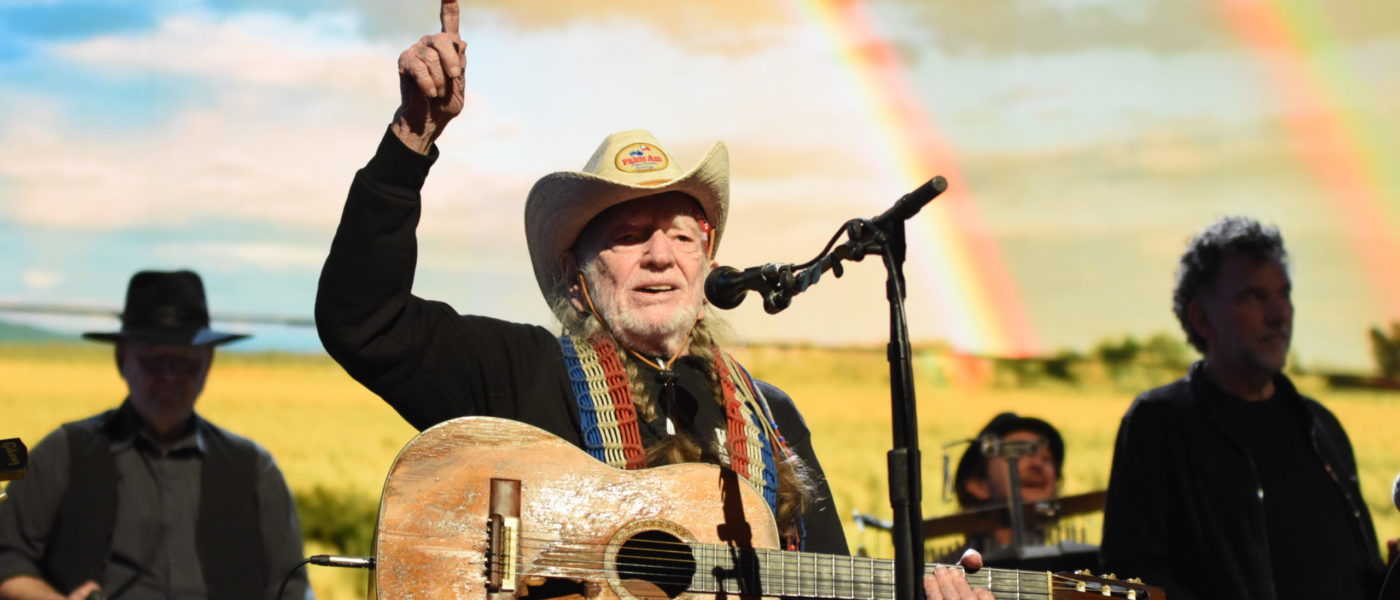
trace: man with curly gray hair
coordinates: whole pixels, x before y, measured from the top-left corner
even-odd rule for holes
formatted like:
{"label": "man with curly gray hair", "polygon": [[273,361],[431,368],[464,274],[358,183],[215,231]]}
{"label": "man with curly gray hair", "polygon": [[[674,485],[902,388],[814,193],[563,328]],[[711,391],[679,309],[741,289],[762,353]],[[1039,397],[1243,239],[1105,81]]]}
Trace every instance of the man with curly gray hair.
{"label": "man with curly gray hair", "polygon": [[1246,217],[1225,217],[1196,234],[1180,260],[1172,307],[1190,342],[1203,356],[1180,381],[1141,394],[1126,413],[1119,428],[1109,488],[1101,550],[1104,567],[1120,574],[1141,577],[1163,587],[1174,600],[1201,598],[1330,598],[1359,600],[1376,597],[1381,564],[1374,528],[1359,489],[1356,466],[1349,440],[1337,419],[1318,402],[1300,394],[1283,371],[1290,346],[1294,311],[1286,251],[1279,229]]}

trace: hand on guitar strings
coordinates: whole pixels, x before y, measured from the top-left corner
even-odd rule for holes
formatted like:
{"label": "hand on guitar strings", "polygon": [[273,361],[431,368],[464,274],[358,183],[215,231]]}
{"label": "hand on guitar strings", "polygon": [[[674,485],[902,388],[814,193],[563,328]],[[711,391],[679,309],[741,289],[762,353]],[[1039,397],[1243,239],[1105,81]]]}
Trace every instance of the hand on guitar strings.
{"label": "hand on guitar strings", "polygon": [[969,549],[958,562],[959,568],[940,565],[935,567],[931,573],[925,575],[924,586],[927,600],[995,600],[990,591],[981,588],[975,589],[970,587],[966,578],[966,572],[980,570],[983,565],[982,557],[977,551]]}

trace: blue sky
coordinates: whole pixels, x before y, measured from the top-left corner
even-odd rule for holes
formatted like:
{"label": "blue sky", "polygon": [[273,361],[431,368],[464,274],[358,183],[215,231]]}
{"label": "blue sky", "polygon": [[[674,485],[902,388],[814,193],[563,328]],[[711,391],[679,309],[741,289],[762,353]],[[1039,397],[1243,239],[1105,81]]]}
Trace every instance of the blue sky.
{"label": "blue sky", "polygon": [[[437,27],[435,1],[0,1],[0,300],[116,306],[132,270],[193,267],[205,275],[214,311],[309,316],[317,276],[352,172],[367,160],[397,103],[394,63],[398,51]],[[1326,195],[1298,162],[1279,118],[1284,107],[1255,56],[1228,33],[1213,2],[1190,0],[1003,0],[972,2],[871,1],[875,27],[900,51],[910,83],[956,153],[984,220],[999,243],[1046,349],[1087,346],[1104,337],[1175,330],[1168,304],[1172,266],[1189,234],[1221,214],[1247,213],[1281,225],[1293,251],[1298,307],[1294,348],[1310,364],[1359,368],[1369,366],[1364,328],[1391,319],[1360,269]],[[691,163],[717,138],[731,146],[735,203],[721,263],[741,265],[806,259],[847,218],[878,213],[907,187],[866,157],[883,140],[822,34],[776,2],[648,4],[532,1],[467,3],[462,32],[469,43],[469,109],[441,141],[443,155],[427,185],[417,292],[470,312],[544,324],[548,318],[529,271],[519,222],[526,190],[543,173],[578,168],[606,133],[640,127],[651,129],[680,162]],[[1400,65],[1400,11],[1379,0],[1364,0],[1333,9],[1319,0],[1301,0],[1322,16],[1338,41],[1325,58],[1355,82],[1341,106],[1378,139],[1400,139],[1400,84],[1392,75]],[[729,315],[746,338],[831,343],[880,341],[885,333],[879,266],[870,263],[797,299],[788,313],[768,318],[751,302]],[[948,324],[918,311],[937,292],[915,280],[911,289],[911,323],[916,339],[946,339]],[[244,347],[316,350],[313,332],[268,331]],[[74,330],[101,325],[44,321]],[[953,340],[978,352],[977,340]]]}

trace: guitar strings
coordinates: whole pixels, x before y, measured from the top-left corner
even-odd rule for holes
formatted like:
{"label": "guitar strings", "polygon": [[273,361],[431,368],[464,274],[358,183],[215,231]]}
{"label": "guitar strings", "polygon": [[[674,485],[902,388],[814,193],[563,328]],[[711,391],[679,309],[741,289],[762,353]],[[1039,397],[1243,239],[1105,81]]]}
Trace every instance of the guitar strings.
{"label": "guitar strings", "polygon": [[[836,569],[850,572],[848,580],[836,575],[826,578],[806,576],[803,572],[789,573],[786,564],[776,560],[766,579],[759,574],[759,579],[770,585],[779,584],[786,590],[788,584],[833,587],[869,587],[873,592],[893,587],[893,564],[866,559],[871,561],[861,566],[848,562],[848,569]],[[635,565],[652,576],[653,583],[672,584],[691,584],[696,575],[705,578],[699,566],[714,561],[696,557],[688,550],[693,545],[676,542],[650,542],[654,544],[683,547],[687,550],[640,551],[621,548],[616,556],[620,559],[646,559],[648,563]],[[986,568],[967,575],[970,584],[1000,591],[1014,589],[1025,593],[1078,589],[1079,580],[1052,574],[1047,578],[1045,573]],[[545,549],[532,564],[549,568],[553,574],[561,576],[582,576],[611,573],[598,554],[571,550],[559,551],[555,546],[582,546],[605,547],[609,545],[596,543],[578,543],[566,544],[553,540],[536,539],[536,549]],[[888,576],[889,580],[869,580],[857,578],[857,571],[868,572],[872,576]],[[731,556],[735,549],[714,544],[695,544],[702,547],[719,548]],[[925,567],[943,567],[963,570],[961,566],[932,564]],[[505,560],[501,557],[492,557],[493,566],[500,566]],[[751,549],[755,553],[772,553],[780,551],[765,549]],[[819,567],[815,564],[794,565],[800,569]],[[685,558],[667,558],[660,553],[685,556]]]}
{"label": "guitar strings", "polygon": [[[769,548],[735,548],[718,544],[691,543],[680,541],[645,540],[648,547],[644,553],[620,546],[619,557],[649,559],[655,562],[674,562],[680,564],[694,564],[698,561],[692,549],[720,549],[721,553],[727,554],[752,552],[756,560],[760,554],[769,557],[774,555],[781,556],[787,552]],[[860,560],[866,564],[858,566],[855,562],[848,562],[850,569],[873,573],[888,574],[893,573],[893,562],[887,560],[806,553],[799,556],[814,557],[812,563],[804,565],[799,557],[795,564],[779,558],[771,561],[771,567],[785,572],[789,566],[797,568],[817,568],[818,557],[836,556],[836,560]],[[566,542],[553,537],[536,537],[521,535],[522,542],[533,542],[534,545],[521,543],[522,549],[577,548],[605,549],[614,544],[598,542]],[[976,574],[991,573],[1006,578],[1035,581],[1045,576],[1047,572],[1022,571],[985,567]],[[1079,580],[1050,572],[1051,580],[1077,586]],[[925,564],[925,569],[940,566],[964,570],[960,565]],[[673,549],[659,549],[665,546]]]}
{"label": "guitar strings", "polygon": [[[760,589],[769,589],[771,593],[797,597],[893,598],[894,583],[889,581],[877,581],[862,585],[854,581],[787,578],[776,581],[770,579],[751,580],[750,585],[757,584]],[[986,575],[974,574],[968,576],[969,585],[988,589],[995,592],[1014,592],[1024,595],[1036,594],[1049,598],[1053,592],[1076,590],[1076,586],[1062,585],[1032,585],[1022,582],[994,579]],[[702,578],[653,577],[644,579],[659,586],[678,585],[688,590],[704,593],[724,591],[734,593],[741,592],[746,583],[730,579],[709,582]],[[609,574],[603,568],[558,568],[533,575],[583,579]],[[801,590],[812,590],[808,594]]]}
{"label": "guitar strings", "polygon": [[[889,598],[893,596],[894,583],[887,581],[878,581],[860,584],[855,581],[785,578],[775,581],[771,579],[750,580],[749,586],[755,584],[776,594],[799,597]],[[1077,590],[1075,586],[1061,584],[1053,585],[1036,585],[1021,581],[997,579],[981,574],[968,575],[969,585],[988,589],[995,592],[1009,591],[1025,595],[1035,594],[1049,597],[1053,592]],[[651,577],[644,579],[658,586],[678,585],[689,591],[703,592],[717,591],[740,592],[746,583],[731,579],[710,581],[688,577]],[[555,568],[545,572],[534,572],[537,576],[576,579],[596,578],[609,574],[605,569],[576,567],[572,568]],[[1113,596],[1122,596],[1115,592]]]}
{"label": "guitar strings", "polygon": [[[811,596],[861,598],[866,590],[871,597],[886,597],[894,587],[893,581],[873,581],[862,585],[853,580],[788,577],[776,579],[770,577],[751,580],[762,587],[773,589],[773,593],[791,596],[808,596],[792,590],[811,589]],[[988,588],[993,591],[1017,591],[1023,594],[1048,594],[1054,591],[1077,589],[1069,585],[1044,585],[1043,580],[1030,582],[996,577],[990,574],[968,574],[969,585]],[[654,576],[644,579],[656,585],[680,584],[688,590],[704,592],[713,589],[717,590],[734,587],[726,585],[730,580],[743,586],[737,579],[720,580],[709,586],[703,576],[698,580],[691,576],[679,577]],[[534,575],[584,579],[591,576],[606,575],[610,572],[600,566],[592,567],[585,565],[552,565],[547,572],[533,572]],[[840,592],[845,589],[850,589],[849,595]],[[697,581],[703,585],[694,587]]]}
{"label": "guitar strings", "polygon": [[[665,573],[685,574],[682,579],[686,580],[700,572],[699,566],[714,563],[713,559],[692,559],[687,551],[685,559],[675,559],[659,556],[654,553],[631,551],[624,549],[619,551],[617,559],[648,559],[650,564],[639,565],[656,576]],[[541,553],[532,563],[537,566],[605,572],[603,558],[594,553],[553,551]],[[1046,577],[1044,572],[1029,572],[987,568],[968,576],[972,579],[985,579],[993,583],[1010,581],[1019,582],[1022,587],[1043,586],[1048,579],[1052,581],[1059,579],[1068,584],[1077,585],[1078,581],[1057,576]],[[847,581],[839,576],[846,575],[854,580],[865,581],[856,577],[866,571],[873,576],[892,576],[893,571],[890,566],[873,563],[863,567],[852,564],[822,570],[836,574],[826,580],[838,583]],[[792,572],[782,564],[775,564],[767,571],[769,580],[782,581],[807,579],[803,572]],[[818,568],[816,564],[800,565],[803,569]],[[961,569],[957,566],[941,565],[930,565]],[[499,565],[502,560],[492,560]]]}

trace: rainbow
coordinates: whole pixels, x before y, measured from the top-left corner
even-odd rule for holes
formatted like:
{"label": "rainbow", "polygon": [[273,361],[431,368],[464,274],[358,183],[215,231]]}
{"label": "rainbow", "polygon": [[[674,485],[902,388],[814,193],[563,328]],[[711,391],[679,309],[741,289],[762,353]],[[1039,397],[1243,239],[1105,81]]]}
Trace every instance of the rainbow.
{"label": "rainbow", "polygon": [[[906,269],[911,285],[924,284],[931,286],[934,296],[932,313],[957,351],[1008,356],[1027,356],[1041,353],[1040,343],[995,239],[990,235],[979,216],[976,200],[961,176],[954,149],[946,142],[906,81],[899,59],[891,47],[876,33],[860,0],[788,0],[790,8],[804,21],[815,25],[833,46],[872,115],[888,159],[911,190],[939,173],[950,181],[950,189],[908,225],[928,230],[909,237],[909,262],[913,269]],[[921,307],[910,307],[911,319],[929,313]]]}
{"label": "rainbow", "polygon": [[1400,318],[1400,240],[1395,232],[1400,231],[1400,175],[1386,170],[1382,162],[1387,155],[1380,140],[1368,129],[1359,112],[1342,108],[1364,106],[1367,98],[1345,61],[1336,55],[1337,43],[1316,3],[1294,0],[1218,0],[1218,6],[1224,22],[1256,55],[1284,104],[1284,124],[1295,142],[1301,164],[1316,178],[1342,224],[1378,300],[1389,318]]}

